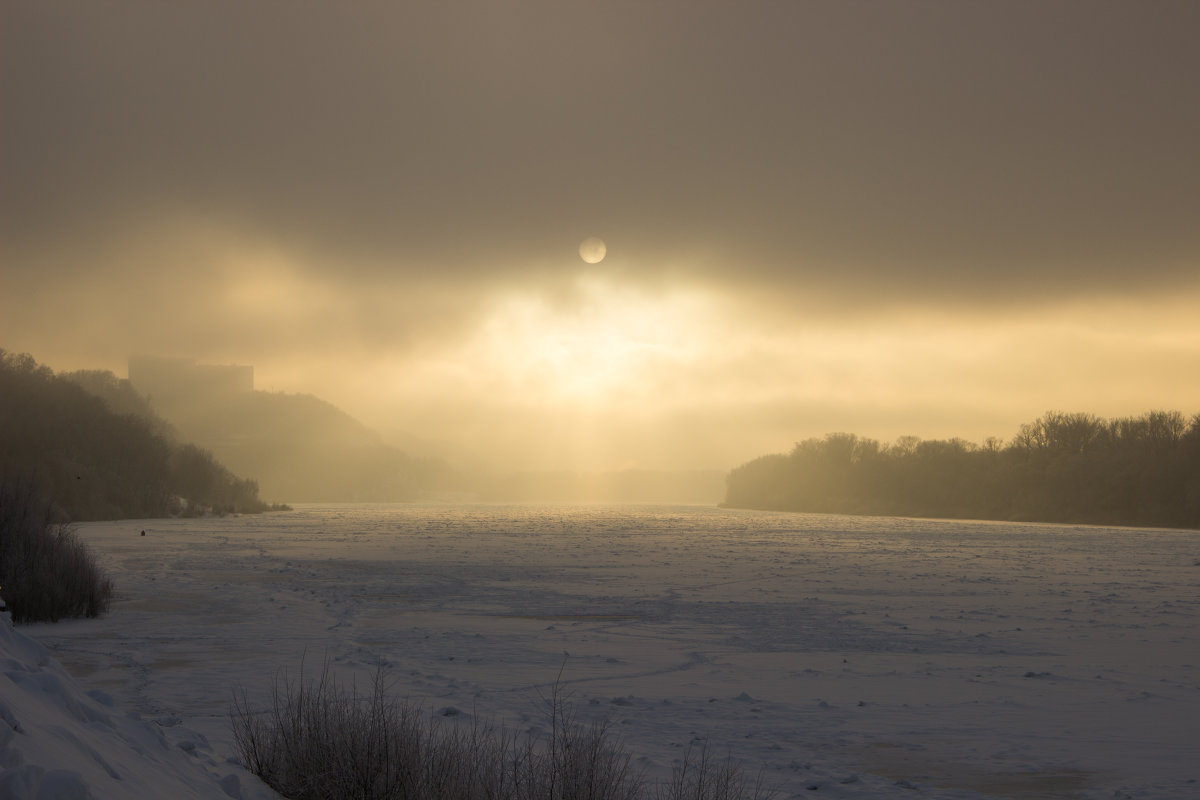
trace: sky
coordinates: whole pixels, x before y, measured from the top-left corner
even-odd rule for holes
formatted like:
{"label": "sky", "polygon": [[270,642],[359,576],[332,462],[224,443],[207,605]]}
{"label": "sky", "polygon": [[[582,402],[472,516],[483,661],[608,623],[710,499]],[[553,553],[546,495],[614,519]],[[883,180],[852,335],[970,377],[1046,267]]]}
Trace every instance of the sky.
{"label": "sky", "polygon": [[[0,0],[0,348],[29,354],[56,369],[104,368],[124,377],[129,354],[183,355],[207,363],[253,364],[258,389],[319,394],[397,440],[421,440],[497,464],[529,469],[724,468],[835,430],[881,439],[1010,436],[1050,409],[1122,416],[1162,408],[1200,413],[1200,48],[1200,3],[1051,0],[1001,2],[459,2],[451,3]],[[604,259],[588,264],[579,248],[590,237],[604,241]]]}

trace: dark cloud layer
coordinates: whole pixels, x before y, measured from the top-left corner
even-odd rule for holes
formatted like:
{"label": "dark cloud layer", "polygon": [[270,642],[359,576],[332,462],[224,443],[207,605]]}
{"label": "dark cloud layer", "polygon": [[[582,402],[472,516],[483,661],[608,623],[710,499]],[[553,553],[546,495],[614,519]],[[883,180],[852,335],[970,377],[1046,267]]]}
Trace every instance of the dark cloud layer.
{"label": "dark cloud layer", "polygon": [[4,2],[3,205],[5,239],[22,253],[49,238],[107,236],[176,215],[213,221],[318,254],[309,262],[355,275],[381,270],[458,276],[541,267],[595,231],[649,272],[679,264],[719,278],[735,270],[741,280],[843,286],[863,295],[943,293],[967,297],[1127,285],[1130,271],[1149,283],[1190,277],[1198,251],[1200,105],[1194,102],[1200,70],[1200,7],[1191,2],[859,3],[292,3]]}
{"label": "dark cloud layer", "polygon": [[[1200,86],[1200,2],[1079,0],[857,2],[402,2],[0,0],[0,348],[29,352],[57,368],[122,367],[135,351],[255,365],[261,387],[319,393],[380,428],[407,427],[507,462],[544,466],[720,466],[836,428],[872,435],[1010,435],[1018,424],[1057,406],[1114,415],[1195,402],[1200,335],[1193,312],[1200,300]],[[609,257],[593,268],[577,259],[578,242],[592,235],[607,241]]]}

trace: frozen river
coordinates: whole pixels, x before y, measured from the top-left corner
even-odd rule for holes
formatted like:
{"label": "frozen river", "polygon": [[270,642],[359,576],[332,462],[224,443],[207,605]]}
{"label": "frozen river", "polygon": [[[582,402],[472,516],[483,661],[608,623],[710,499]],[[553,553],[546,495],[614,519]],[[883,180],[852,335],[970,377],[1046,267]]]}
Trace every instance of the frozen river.
{"label": "frozen river", "polygon": [[378,662],[387,665],[398,693],[423,702],[455,724],[476,715],[522,727],[541,724],[538,695],[559,673],[581,716],[606,714],[650,774],[664,776],[687,743],[703,738],[764,772],[784,797],[1200,797],[1200,532],[786,514],[693,507],[344,505],[240,518],[93,523],[78,529],[116,581],[117,601],[104,619],[25,627],[88,688],[104,689],[119,706],[202,730],[219,750],[232,752],[227,716],[233,686],[265,698],[275,673],[330,661],[335,671],[364,680]]}

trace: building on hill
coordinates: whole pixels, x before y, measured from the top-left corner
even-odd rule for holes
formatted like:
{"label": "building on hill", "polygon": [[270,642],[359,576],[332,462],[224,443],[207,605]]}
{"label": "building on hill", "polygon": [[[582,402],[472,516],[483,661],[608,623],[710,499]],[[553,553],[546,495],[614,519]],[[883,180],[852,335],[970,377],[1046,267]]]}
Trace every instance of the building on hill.
{"label": "building on hill", "polygon": [[244,365],[202,365],[189,358],[148,356],[131,356],[129,360],[129,381],[136,391],[151,398],[156,404],[169,406],[182,401],[187,403],[252,392],[254,388],[253,367]]}

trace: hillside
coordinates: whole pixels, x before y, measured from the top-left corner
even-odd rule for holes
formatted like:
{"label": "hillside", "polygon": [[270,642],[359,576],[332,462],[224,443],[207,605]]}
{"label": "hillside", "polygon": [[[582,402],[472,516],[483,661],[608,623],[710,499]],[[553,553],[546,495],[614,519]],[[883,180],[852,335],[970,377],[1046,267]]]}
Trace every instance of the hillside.
{"label": "hillside", "polygon": [[161,421],[137,412],[120,413],[79,384],[36,362],[31,356],[10,354],[0,349],[0,477],[28,482],[54,502],[56,517],[69,521],[163,516],[174,513],[251,512],[266,510],[254,481],[237,476],[201,447],[169,439]]}
{"label": "hillside", "polygon": [[163,416],[183,437],[207,449],[237,473],[255,477],[264,496],[298,502],[397,501],[416,499],[426,492],[459,489],[459,475],[443,461],[435,458],[415,458],[383,442],[378,434],[328,402],[311,395],[252,391],[209,392],[197,396],[179,393],[156,393],[149,398],[155,411]]}

